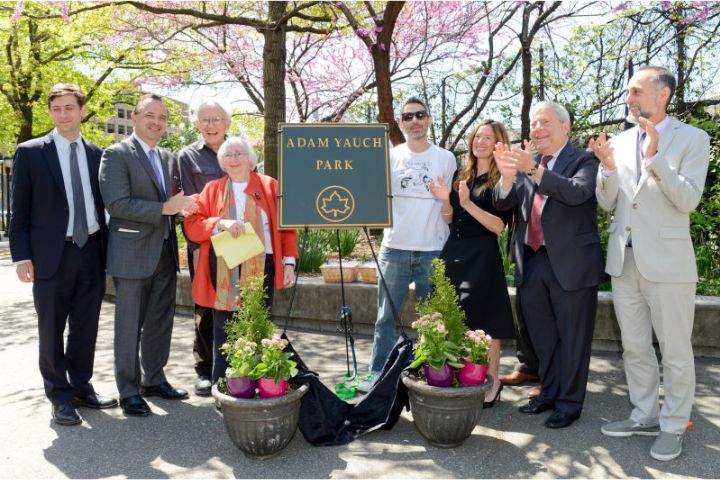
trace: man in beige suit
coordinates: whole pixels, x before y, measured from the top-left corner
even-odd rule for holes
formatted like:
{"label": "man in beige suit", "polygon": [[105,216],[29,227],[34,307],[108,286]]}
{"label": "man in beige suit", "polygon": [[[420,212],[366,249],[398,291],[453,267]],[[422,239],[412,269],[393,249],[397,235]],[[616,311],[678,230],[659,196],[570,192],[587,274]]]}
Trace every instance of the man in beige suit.
{"label": "man in beige suit", "polygon": [[[654,459],[667,461],[676,458],[682,452],[682,436],[686,429],[693,403],[695,386],[694,360],[691,340],[697,272],[689,224],[689,214],[700,202],[709,162],[709,137],[705,132],[667,116],[666,109],[675,88],[675,77],[666,68],[649,66],[640,69],[630,80],[627,89],[628,120],[638,125],[607,141],[602,133],[597,141],[591,139],[590,146],[601,161],[596,190],[598,202],[606,211],[614,211],[614,218],[609,228],[608,254],[606,272],[611,275],[614,305],[622,336],[624,365],[633,409],[629,418],[604,425],[601,433],[615,437],[628,437],[634,435],[657,436],[649,452]],[[652,341],[653,329],[658,339],[662,356],[664,395],[662,409],[659,404],[660,373]]]}

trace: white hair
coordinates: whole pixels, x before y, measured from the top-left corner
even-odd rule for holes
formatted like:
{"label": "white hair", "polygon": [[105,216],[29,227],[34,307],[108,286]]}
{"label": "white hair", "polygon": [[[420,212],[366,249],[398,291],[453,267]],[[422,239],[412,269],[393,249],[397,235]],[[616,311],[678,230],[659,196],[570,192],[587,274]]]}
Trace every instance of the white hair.
{"label": "white hair", "polygon": [[245,137],[231,136],[226,139],[219,149],[217,153],[218,162],[221,169],[226,173],[225,162],[225,154],[230,146],[237,146],[246,151],[251,164],[251,168],[254,169],[257,165],[257,155]]}
{"label": "white hair", "polygon": [[566,108],[561,105],[554,102],[546,101],[541,101],[533,106],[530,110],[529,115],[531,117],[539,110],[543,108],[551,108],[555,113],[557,117],[561,123],[570,123],[570,116]]}
{"label": "white hair", "polygon": [[213,99],[206,99],[201,101],[194,110],[192,110],[190,119],[194,124],[199,118],[200,112],[205,108],[214,107],[218,107],[224,112],[227,122],[230,123],[232,119],[232,112],[230,108],[224,103],[220,101]]}

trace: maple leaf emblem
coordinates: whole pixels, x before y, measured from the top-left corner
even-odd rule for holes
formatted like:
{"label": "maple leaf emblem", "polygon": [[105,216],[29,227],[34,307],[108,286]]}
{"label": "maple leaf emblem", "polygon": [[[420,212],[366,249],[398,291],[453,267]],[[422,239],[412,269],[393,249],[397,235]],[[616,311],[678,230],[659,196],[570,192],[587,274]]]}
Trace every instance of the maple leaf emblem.
{"label": "maple leaf emblem", "polygon": [[329,197],[322,198],[322,206],[321,208],[325,214],[330,215],[336,218],[340,215],[346,214],[350,209],[349,198],[340,196],[337,190],[334,190]]}

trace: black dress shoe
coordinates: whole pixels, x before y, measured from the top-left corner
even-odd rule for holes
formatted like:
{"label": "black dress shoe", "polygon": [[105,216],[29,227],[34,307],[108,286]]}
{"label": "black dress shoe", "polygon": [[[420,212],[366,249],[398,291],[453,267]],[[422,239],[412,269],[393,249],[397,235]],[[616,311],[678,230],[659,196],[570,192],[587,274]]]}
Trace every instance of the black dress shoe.
{"label": "black dress shoe", "polygon": [[151,409],[145,401],[140,395],[133,395],[133,396],[120,399],[120,405],[123,411],[126,415],[141,416],[146,416],[151,414]]}
{"label": "black dress shoe", "polygon": [[195,385],[195,394],[202,397],[208,397],[211,395],[211,391],[212,383],[210,379],[206,377],[199,377]]}
{"label": "black dress shoe", "polygon": [[140,386],[140,394],[143,396],[159,396],[165,399],[176,400],[183,399],[188,397],[188,393],[186,390],[178,388],[173,388],[167,381],[158,385],[152,386]]}
{"label": "black dress shoe", "polygon": [[83,421],[70,401],[58,404],[52,404],[52,413],[53,421],[59,425],[68,426],[81,424]]}
{"label": "black dress shoe", "polygon": [[569,426],[576,420],[580,417],[580,413],[569,413],[560,411],[556,411],[546,420],[544,425],[548,428],[564,428]]}
{"label": "black dress shoe", "polygon": [[519,407],[519,412],[527,414],[538,414],[548,410],[554,409],[552,405],[545,403],[533,397],[529,400],[528,404]]}
{"label": "black dress shoe", "polygon": [[73,405],[77,407],[84,407],[96,409],[104,409],[117,407],[118,403],[115,398],[105,397],[96,393],[93,393],[85,396],[73,398]]}

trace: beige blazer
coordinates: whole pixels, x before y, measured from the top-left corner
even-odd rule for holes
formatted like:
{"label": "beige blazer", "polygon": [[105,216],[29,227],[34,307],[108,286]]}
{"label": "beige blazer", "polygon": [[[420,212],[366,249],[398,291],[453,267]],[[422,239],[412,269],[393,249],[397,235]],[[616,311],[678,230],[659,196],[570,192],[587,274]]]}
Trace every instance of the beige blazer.
{"label": "beige blazer", "polygon": [[690,234],[690,213],[699,203],[704,186],[708,167],[710,150],[709,137],[706,132],[670,117],[670,123],[661,134],[657,154],[653,161],[643,168],[640,180],[636,183],[637,167],[636,158],[638,135],[638,126],[628,130],[611,139],[617,168],[614,174],[605,177],[601,168],[598,172],[596,194],[600,207],[615,214],[608,229],[609,235],[606,272],[612,276],[621,276],[624,261],[625,249],[630,233],[633,247],[633,254],[640,274],[649,281],[674,283],[697,282],[697,271],[694,252]]}

